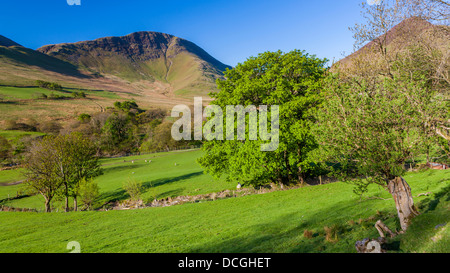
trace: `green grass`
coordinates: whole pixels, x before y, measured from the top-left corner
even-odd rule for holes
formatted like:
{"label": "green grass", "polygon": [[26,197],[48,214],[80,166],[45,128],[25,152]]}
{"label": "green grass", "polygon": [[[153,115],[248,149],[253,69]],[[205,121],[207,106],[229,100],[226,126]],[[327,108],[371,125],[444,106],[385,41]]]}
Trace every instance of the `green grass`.
{"label": "green grass", "polygon": [[196,150],[194,151],[179,151],[112,159],[102,160],[104,174],[96,179],[103,193],[101,201],[106,202],[112,200],[122,200],[127,198],[128,196],[122,188],[124,183],[129,179],[133,179],[143,184],[144,190],[142,197],[143,201],[150,202],[156,198],[159,199],[184,195],[195,195],[221,191],[225,189],[231,189],[237,186],[220,180],[215,182],[211,176],[203,173],[203,169],[196,163],[195,159],[201,156],[202,151]]}
{"label": "green grass", "polygon": [[[368,237],[375,238],[379,236],[373,225],[380,218],[392,228],[398,227],[394,202],[387,192],[376,186],[371,186],[366,197],[378,197],[361,199],[352,193],[353,185],[338,182],[331,184],[214,201],[161,208],[150,208],[138,210],[94,212],[49,213],[4,212],[0,214],[0,252],[67,252],[66,248],[68,241],[79,241],[82,252],[343,252],[355,252],[354,245],[356,241]],[[435,230],[436,225],[446,223],[450,217],[449,203],[450,170],[440,171],[432,170],[427,172],[409,173],[404,177],[411,186],[414,199],[422,214],[416,218],[407,233],[399,236],[392,243],[393,252],[449,252],[448,226]],[[324,226],[333,227],[337,232],[337,242],[327,242],[325,238]],[[312,238],[304,238],[303,233],[306,229],[312,232]],[[432,192],[429,196],[416,197],[419,193]],[[163,172],[172,174],[172,170]]]}
{"label": "green grass", "polygon": [[[142,183],[144,189],[141,198],[146,202],[152,202],[155,198],[159,199],[184,195],[196,195],[222,191],[222,190],[236,188],[235,184],[226,183],[222,180],[215,181],[210,175],[203,173],[203,169],[197,164],[195,159],[201,156],[202,151],[196,150],[191,151],[178,151],[145,155],[106,159],[102,159],[101,162],[105,174],[95,178],[100,188],[101,196],[98,202],[100,205],[112,201],[129,199],[129,196],[122,187],[127,180],[132,179]],[[43,198],[39,195],[12,200],[2,203],[6,205],[19,208],[26,208],[43,209]],[[0,187],[0,200],[9,194],[16,197],[17,191],[21,189],[21,185]],[[0,175],[5,177],[9,176],[8,171],[0,171]],[[55,202],[54,207],[61,208],[62,202]],[[8,179],[5,178],[5,182],[12,182],[14,178]],[[16,176],[16,181],[21,179]],[[14,171],[20,174],[20,170]]]}
{"label": "green grass", "polygon": [[53,93],[53,94],[66,97],[70,97],[71,94],[66,92],[60,91],[49,90],[44,88],[34,87],[18,87],[4,86],[0,86],[0,96],[4,98],[5,99],[11,100],[24,99],[34,99],[40,97],[41,94],[44,94],[48,96]]}
{"label": "green grass", "polygon": [[4,170],[0,171],[0,185],[3,184],[19,181],[24,179],[23,175],[22,174],[23,169],[11,169],[7,170]]}
{"label": "green grass", "polygon": [[10,198],[15,197],[22,187],[21,185],[15,185],[5,186],[9,183],[20,181],[24,179],[21,169],[12,169],[10,170],[4,170],[0,171],[0,200],[7,199],[5,198],[12,197]]}
{"label": "green grass", "polygon": [[93,96],[102,98],[115,99],[121,99],[121,97],[115,93],[110,91],[98,90],[93,90],[77,89],[73,88],[69,89],[64,87],[62,91],[56,91],[38,87],[22,87],[4,86],[0,86],[0,95],[3,99],[14,100],[34,99],[38,98],[43,94],[50,96],[53,92],[53,94],[69,98],[72,98],[72,93],[81,91],[85,92],[88,97],[92,97]]}
{"label": "green grass", "polygon": [[31,132],[16,130],[0,130],[0,136],[2,136],[6,138],[7,140],[11,141],[15,141],[23,137],[28,136],[34,137],[39,136],[45,135],[45,133],[39,132]]}

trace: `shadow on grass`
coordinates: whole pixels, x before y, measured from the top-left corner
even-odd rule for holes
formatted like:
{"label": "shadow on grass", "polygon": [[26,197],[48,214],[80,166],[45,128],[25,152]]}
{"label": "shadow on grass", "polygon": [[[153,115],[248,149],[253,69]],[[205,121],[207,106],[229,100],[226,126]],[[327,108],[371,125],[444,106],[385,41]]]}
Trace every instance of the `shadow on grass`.
{"label": "shadow on grass", "polygon": [[184,180],[187,180],[201,175],[204,173],[201,171],[199,172],[195,172],[179,176],[175,177],[158,179],[149,181],[143,183],[143,189],[145,190],[159,186],[176,182]]}
{"label": "shadow on grass", "polygon": [[[200,253],[310,253],[332,253],[336,252],[349,253],[356,253],[355,245],[356,241],[366,237],[377,238],[378,234],[374,226],[377,219],[375,218],[368,220],[361,224],[357,224],[349,225],[348,221],[362,216],[356,212],[361,211],[360,203],[353,201],[342,201],[335,204],[324,207],[320,210],[303,218],[301,208],[299,208],[299,212],[289,213],[259,224],[247,226],[237,234],[229,238],[222,240],[219,235],[216,240],[211,240],[203,245],[190,247],[187,252]],[[326,240],[326,235],[324,230],[324,226],[336,228],[337,242],[330,242]],[[312,232],[311,238],[307,238],[303,236],[305,229]],[[245,225],[245,221],[241,217],[240,221]],[[376,203],[368,204],[371,206]]]}
{"label": "shadow on grass", "polygon": [[169,197],[173,198],[182,195],[182,194],[185,189],[186,188],[179,188],[175,190],[172,190],[157,194],[155,198],[158,199],[160,199]]}
{"label": "shadow on grass", "polygon": [[8,100],[2,101],[0,99],[0,104],[16,105],[23,105],[23,104],[17,101]]}
{"label": "shadow on grass", "polygon": [[[150,181],[144,182],[142,184],[142,192],[144,193],[151,188],[188,179],[201,175],[204,172],[195,172],[175,177],[162,179],[158,179]],[[128,193],[122,188],[116,190],[107,192],[102,194],[100,198],[100,203],[105,204],[109,202],[121,201],[129,198]],[[180,189],[173,190],[166,192],[157,194],[156,198],[163,197],[175,197],[181,195],[185,188],[178,188]],[[124,168],[122,169],[138,168],[138,166],[120,166],[115,168]]]}
{"label": "shadow on grass", "polygon": [[104,174],[108,174],[110,172],[120,172],[120,171],[136,169],[143,167],[138,165],[128,164],[130,165],[115,166],[113,167],[103,168],[104,170]]}
{"label": "shadow on grass", "polygon": [[443,201],[446,202],[450,201],[450,184],[449,184],[438,192],[434,194],[434,198],[435,199],[427,198],[421,201],[418,205],[419,209],[424,212],[429,212],[435,210],[438,205]]}

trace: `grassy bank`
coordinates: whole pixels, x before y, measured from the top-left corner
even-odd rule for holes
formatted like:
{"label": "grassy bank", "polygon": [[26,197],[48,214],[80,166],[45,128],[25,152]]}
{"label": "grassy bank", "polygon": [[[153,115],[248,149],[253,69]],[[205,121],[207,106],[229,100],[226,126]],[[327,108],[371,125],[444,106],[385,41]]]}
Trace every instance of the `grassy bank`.
{"label": "grassy bank", "polygon": [[[361,199],[352,193],[352,185],[338,182],[331,184],[214,201],[161,208],[150,208],[138,210],[94,212],[48,213],[0,212],[0,252],[67,252],[66,246],[69,241],[79,241],[82,252],[355,252],[354,245],[356,241],[366,237],[379,237],[373,225],[380,218],[392,228],[398,227],[394,202],[388,193],[379,187],[371,186],[368,194]],[[404,177],[411,186],[414,200],[422,214],[416,218],[409,231],[391,242],[392,252],[449,252],[449,233],[448,226],[438,226],[445,224],[450,219],[449,200],[450,170],[440,171],[431,170],[417,173],[410,173]],[[424,192],[429,192],[428,196],[417,196]]]}

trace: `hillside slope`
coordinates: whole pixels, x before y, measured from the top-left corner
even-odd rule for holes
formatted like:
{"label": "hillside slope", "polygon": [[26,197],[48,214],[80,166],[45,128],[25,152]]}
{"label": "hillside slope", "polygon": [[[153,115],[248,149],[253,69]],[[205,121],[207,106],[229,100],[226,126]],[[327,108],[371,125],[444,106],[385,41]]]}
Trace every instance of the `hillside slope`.
{"label": "hillside slope", "polygon": [[5,86],[35,86],[35,80],[42,80],[56,82],[68,88],[80,88],[96,90],[106,90],[120,92],[128,92],[130,89],[126,83],[116,80],[99,77],[95,74],[80,68],[75,65],[63,60],[48,55],[29,48],[24,47],[13,41],[3,36],[0,36],[0,85]]}
{"label": "hillside slope", "polygon": [[192,42],[164,33],[142,31],[119,37],[106,37],[90,41],[42,46],[38,51],[68,62],[76,66],[107,78],[119,79],[135,87],[152,88],[165,95],[169,96],[178,95],[191,98],[195,95],[203,95],[216,90],[215,81],[228,66],[220,62]]}
{"label": "hillside slope", "polygon": [[400,52],[409,46],[414,42],[421,40],[426,42],[430,48],[436,47],[448,52],[450,48],[450,27],[443,25],[435,25],[423,19],[416,17],[411,17],[401,22],[388,31],[387,33],[369,42],[358,50],[342,59],[335,64],[346,67],[354,65],[354,63],[360,61],[357,59],[366,53],[370,53],[371,49],[377,51],[380,43],[382,44],[393,54]]}
{"label": "hillside slope", "polygon": [[[379,235],[374,226],[375,222],[380,219],[393,229],[397,224],[395,205],[388,192],[373,185],[367,194],[370,198],[361,199],[353,193],[351,184],[338,182],[330,184],[235,198],[167,207],[117,211],[56,213],[0,212],[0,252],[67,252],[67,242],[74,241],[80,242],[82,253],[95,252],[136,252],[149,253],[154,252],[241,253],[256,252],[260,253],[355,252],[355,241],[368,237],[376,239]],[[419,173],[410,173],[404,177],[411,186],[415,204],[419,206],[420,215],[416,217],[407,233],[396,237],[391,245],[391,252],[438,252],[449,253],[449,231],[447,222],[449,218],[449,170],[441,171],[433,170]],[[327,230],[334,230],[334,236],[327,236]],[[418,194],[429,192],[428,196]]]}

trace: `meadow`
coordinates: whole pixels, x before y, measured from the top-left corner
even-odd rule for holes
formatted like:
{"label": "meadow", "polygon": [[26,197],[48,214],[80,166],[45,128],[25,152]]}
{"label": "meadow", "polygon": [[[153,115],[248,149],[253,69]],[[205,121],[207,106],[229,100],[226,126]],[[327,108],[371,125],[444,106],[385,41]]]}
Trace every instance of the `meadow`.
{"label": "meadow", "polygon": [[[369,192],[362,197],[354,195],[352,184],[338,182],[329,184],[234,198],[164,207],[117,211],[85,211],[63,213],[0,212],[0,252],[67,252],[67,242],[76,241],[80,243],[82,252],[279,252],[356,252],[354,246],[356,241],[368,237],[375,238],[379,236],[373,225],[379,218],[392,228],[398,226],[394,201],[387,191],[376,185],[369,186]],[[195,161],[202,151],[195,150],[174,152],[101,160],[106,173],[97,178],[102,194],[101,200],[126,199],[127,195],[121,188],[123,181],[132,176],[148,185],[143,195],[144,199],[158,198],[188,194],[198,194],[234,188],[236,185],[214,180],[203,172]],[[409,172],[405,177],[412,189],[412,194],[421,214],[415,218],[408,232],[398,236],[389,243],[392,252],[449,252],[450,232],[446,223],[450,216],[450,170],[428,170],[417,172]],[[32,197],[14,200],[16,205],[28,205]],[[18,173],[9,173],[10,181]],[[36,200],[36,205],[43,205]]]}
{"label": "meadow", "polygon": [[[13,86],[0,86],[0,120],[20,120],[24,118],[32,118],[36,120],[56,120],[61,121],[73,119],[82,113],[95,113],[101,110],[100,106],[104,108],[112,106],[115,101],[121,100],[125,97],[124,93],[101,90],[92,90],[72,88],[65,87],[60,91],[51,90],[43,88],[30,86],[21,87]],[[86,94],[86,98],[73,98],[73,93],[82,91]],[[60,99],[43,99],[43,95],[50,97],[51,95],[58,96]]]}
{"label": "meadow", "polygon": [[[186,195],[196,195],[217,192],[227,189],[235,189],[236,185],[224,182],[223,180],[215,180],[209,175],[203,173],[203,169],[196,163],[195,159],[199,157],[202,152],[198,150],[189,150],[185,151],[176,151],[135,156],[100,159],[104,173],[95,179],[100,188],[101,195],[97,203],[102,204],[112,201],[126,200],[129,196],[123,188],[123,184],[132,179],[143,184],[143,193],[141,197],[145,202],[150,202],[156,199]],[[12,197],[17,195],[17,192],[23,190],[23,185],[1,186],[3,184],[19,181],[24,179],[23,170],[19,169],[0,171],[0,200],[7,198],[8,194]],[[39,195],[38,195],[3,202],[4,205],[21,208],[43,209],[43,198]],[[62,209],[62,202],[54,202],[54,209]]]}

